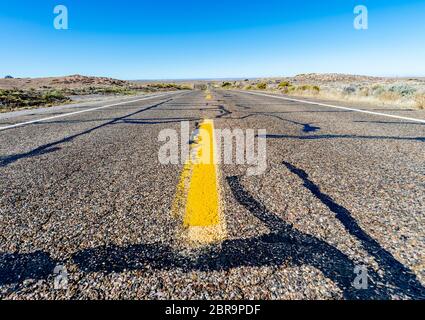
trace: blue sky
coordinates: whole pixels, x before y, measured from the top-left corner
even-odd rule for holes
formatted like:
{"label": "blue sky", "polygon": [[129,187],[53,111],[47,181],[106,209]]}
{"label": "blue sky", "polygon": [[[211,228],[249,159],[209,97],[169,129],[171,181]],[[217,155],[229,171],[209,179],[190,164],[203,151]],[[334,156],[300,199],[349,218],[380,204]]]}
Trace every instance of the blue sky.
{"label": "blue sky", "polygon": [[[76,74],[107,76],[125,79],[176,79],[281,76],[313,72],[332,72],[392,76],[425,76],[425,0],[367,0],[363,1],[341,0],[319,1],[252,0],[214,1],[151,1],[135,0],[105,1],[75,0],[53,1],[49,0],[33,1],[0,1],[0,36],[2,43],[0,54],[0,77],[9,74],[18,77],[50,76]],[[67,5],[69,12],[69,30],[54,30],[53,25],[53,7],[59,4]],[[366,32],[353,29],[354,7],[359,4],[366,5],[369,10],[369,28]]]}

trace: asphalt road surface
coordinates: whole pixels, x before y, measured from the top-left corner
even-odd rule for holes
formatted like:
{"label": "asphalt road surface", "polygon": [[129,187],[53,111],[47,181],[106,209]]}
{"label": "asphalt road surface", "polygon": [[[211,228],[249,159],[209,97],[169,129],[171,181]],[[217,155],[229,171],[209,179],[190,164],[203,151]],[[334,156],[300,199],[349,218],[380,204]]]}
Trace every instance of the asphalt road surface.
{"label": "asphalt road surface", "polygon": [[[0,117],[0,299],[60,298],[83,299],[418,299],[425,299],[425,123],[425,111],[350,106],[354,108],[396,116],[391,117],[243,92],[217,90],[207,94],[203,91],[172,92],[157,96],[125,98],[118,101],[26,112]],[[185,163],[167,165],[159,163],[158,154],[162,144],[157,140],[163,129],[180,130],[181,121],[190,121],[191,133],[205,119],[217,129],[266,129],[268,134],[256,136],[267,141],[267,169],[262,175],[246,176],[248,165],[218,165],[217,182],[221,222],[224,226],[219,240],[195,246],[185,237],[185,218],[172,212]],[[207,206],[210,194],[204,194],[203,200]]]}

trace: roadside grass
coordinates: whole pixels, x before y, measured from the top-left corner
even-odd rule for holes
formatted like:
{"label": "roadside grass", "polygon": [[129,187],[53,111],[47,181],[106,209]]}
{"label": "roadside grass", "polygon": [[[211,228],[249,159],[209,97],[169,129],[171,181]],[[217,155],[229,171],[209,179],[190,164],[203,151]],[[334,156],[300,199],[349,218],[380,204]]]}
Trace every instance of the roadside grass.
{"label": "roadside grass", "polygon": [[389,91],[385,91],[379,95],[379,99],[386,102],[397,101],[401,99],[401,97],[398,93]]}
{"label": "roadside grass", "polygon": [[278,88],[280,89],[284,89],[292,86],[290,82],[288,81],[283,81],[279,83]]}
{"label": "roadside grass", "polygon": [[350,101],[358,101],[370,103],[378,103],[384,105],[390,105],[404,107],[416,107],[420,109],[424,108],[424,93],[418,93],[418,88],[407,83],[396,83],[394,84],[354,84],[344,87],[341,92],[338,88],[328,89],[325,93],[325,97],[330,95]]}
{"label": "roadside grass", "polygon": [[221,85],[222,88],[227,89],[231,89],[229,88],[233,87],[232,83],[228,82],[223,82]]}
{"label": "roadside grass", "polygon": [[72,102],[72,96],[106,95],[135,95],[139,93],[157,92],[163,90],[191,90],[192,88],[188,85],[183,85],[163,83],[159,83],[157,84],[153,84],[137,86],[119,86],[97,87],[93,86],[69,89],[58,89],[44,88],[36,90],[34,89],[25,90],[14,88],[16,89],[0,89],[0,112],[8,112],[23,109],[29,109],[41,107],[48,107]]}
{"label": "roadside grass", "polygon": [[415,95],[415,99],[416,105],[419,109],[424,110],[425,108],[425,93],[419,93]]}
{"label": "roadside grass", "polygon": [[168,90],[172,89],[177,90],[190,90],[194,89],[190,86],[188,85],[181,85],[173,83],[158,83],[156,84],[149,84],[148,86],[149,88],[160,89],[164,89]]}
{"label": "roadside grass", "polygon": [[285,94],[304,95],[315,95],[319,94],[320,90],[321,90],[319,86],[315,85],[298,85],[300,86],[293,85],[289,83],[285,83],[281,86],[282,82],[278,87],[279,87],[281,91]]}
{"label": "roadside grass", "polygon": [[96,94],[101,95],[129,95],[136,94],[137,90],[132,88],[116,86],[117,87],[90,87],[74,89],[64,89],[60,90],[63,94],[67,96],[88,95],[92,95]]}
{"label": "roadside grass", "polygon": [[412,84],[408,82],[384,83],[362,82],[350,84],[338,82],[320,84],[320,86],[314,83],[299,83],[295,84],[285,80],[274,86],[270,86],[263,82],[256,85],[249,84],[244,87],[245,90],[254,90],[259,89],[282,93],[287,95],[294,96],[316,97],[325,99],[365,103],[370,104],[375,104],[392,106],[404,108],[412,108],[425,109],[425,91],[422,85]]}
{"label": "roadside grass", "polygon": [[65,103],[71,101],[63,92],[56,90],[41,92],[43,91],[29,90],[21,90],[17,89],[11,90],[0,90],[0,112],[4,112],[11,111],[19,109],[25,109],[32,108],[40,106],[51,106],[55,104],[60,104]]}

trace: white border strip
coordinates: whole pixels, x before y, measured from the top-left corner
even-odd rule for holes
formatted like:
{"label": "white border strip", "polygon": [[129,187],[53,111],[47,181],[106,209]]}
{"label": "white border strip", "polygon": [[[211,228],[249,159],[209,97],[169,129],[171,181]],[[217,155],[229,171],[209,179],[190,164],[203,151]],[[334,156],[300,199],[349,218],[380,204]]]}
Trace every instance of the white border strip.
{"label": "white border strip", "polygon": [[[270,97],[284,100],[297,102],[306,104],[323,106],[326,107],[335,108],[345,110],[352,111],[369,114],[381,116],[393,118],[404,120],[412,121],[421,123],[425,123],[425,120],[421,119],[406,117],[377,112],[369,111],[361,109],[350,108],[346,107],[327,104],[316,102],[297,99],[289,98],[286,97],[267,94],[261,93],[256,93],[252,92],[235,90],[236,92],[262,96]],[[400,111],[404,111],[401,108]]]}
{"label": "white border strip", "polygon": [[[139,99],[121,102],[98,107],[91,108],[83,110],[57,115],[45,118],[33,120],[3,127],[0,127],[0,131],[10,129],[27,125],[46,121],[54,119],[66,117],[74,115],[102,109],[120,105],[129,104],[145,100],[161,97],[168,95],[176,94],[176,92],[170,92],[172,93],[167,93],[155,95],[150,95]],[[182,92],[177,92],[180,93]]]}

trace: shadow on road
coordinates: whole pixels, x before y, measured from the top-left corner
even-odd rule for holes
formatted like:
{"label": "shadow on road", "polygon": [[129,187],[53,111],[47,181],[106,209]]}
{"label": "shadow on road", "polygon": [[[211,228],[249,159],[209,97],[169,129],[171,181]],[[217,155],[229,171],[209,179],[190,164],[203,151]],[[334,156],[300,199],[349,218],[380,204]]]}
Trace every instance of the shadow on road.
{"label": "shadow on road", "polygon": [[168,246],[161,244],[140,244],[123,247],[112,245],[83,250],[75,253],[68,261],[53,261],[47,253],[39,252],[31,254],[0,254],[0,285],[22,282],[26,279],[46,279],[52,272],[55,265],[70,262],[76,264],[82,273],[99,272],[108,273],[132,270],[143,270],[147,268],[166,270],[179,269],[185,272],[195,271],[224,271],[243,266],[257,267],[291,265],[299,266],[308,265],[315,267],[338,286],[346,299],[390,299],[392,294],[413,299],[423,299],[425,295],[424,289],[412,272],[396,260],[360,228],[349,212],[320,191],[319,187],[309,180],[306,173],[288,163],[284,163],[289,170],[300,177],[311,192],[334,212],[350,234],[358,238],[369,253],[375,257],[384,271],[384,277],[369,269],[369,288],[365,290],[356,290],[352,284],[355,276],[354,271],[357,264],[341,251],[316,237],[300,232],[268,209],[245,190],[238,177],[228,177],[227,181],[236,200],[270,229],[270,233],[253,238],[229,240],[225,241],[219,246],[214,246],[206,249],[195,259],[180,254]]}
{"label": "shadow on road", "polygon": [[298,168],[287,162],[283,162],[287,169],[300,178],[303,182],[305,187],[332,212],[335,214],[335,218],[341,222],[347,232],[359,240],[362,246],[376,261],[385,274],[385,283],[389,284],[406,292],[411,296],[421,296],[425,297],[424,289],[412,271],[396,260],[392,254],[386,250],[375,240],[366,233],[359,225],[348,210],[334,201],[331,197],[320,190],[320,187],[310,180],[308,174],[303,170]]}
{"label": "shadow on road", "polygon": [[45,279],[52,274],[57,262],[52,259],[48,253],[39,251],[27,254],[20,254],[0,253],[0,285],[20,283],[28,279],[32,279],[36,280]]}
{"label": "shadow on road", "polygon": [[216,118],[220,118],[236,120],[244,120],[249,118],[252,117],[262,116],[275,118],[282,121],[290,123],[295,125],[302,126],[302,132],[307,133],[311,132],[315,132],[321,129],[322,128],[314,126],[310,123],[303,123],[283,118],[283,117],[273,114],[275,113],[261,112],[249,113],[249,114],[239,117],[225,117],[233,113],[223,108],[225,107],[221,106],[221,108],[224,112],[218,116],[216,116]]}
{"label": "shadow on road", "polygon": [[[18,154],[0,157],[0,167],[4,167],[8,165],[21,159],[34,157],[50,153],[57,151],[61,149],[59,145],[69,142],[81,136],[89,134],[95,131],[104,127],[120,123],[131,124],[142,124],[147,125],[166,123],[179,123],[182,121],[191,121],[196,119],[185,119],[169,118],[171,119],[164,118],[160,120],[156,121],[147,121],[143,119],[128,119],[128,118],[149,110],[156,108],[172,100],[173,99],[169,99],[160,103],[158,103],[121,117],[115,118],[102,124],[89,129],[79,133],[66,137],[57,141],[40,146],[30,151]],[[65,121],[60,123],[67,123]]]}

